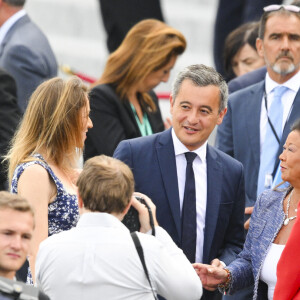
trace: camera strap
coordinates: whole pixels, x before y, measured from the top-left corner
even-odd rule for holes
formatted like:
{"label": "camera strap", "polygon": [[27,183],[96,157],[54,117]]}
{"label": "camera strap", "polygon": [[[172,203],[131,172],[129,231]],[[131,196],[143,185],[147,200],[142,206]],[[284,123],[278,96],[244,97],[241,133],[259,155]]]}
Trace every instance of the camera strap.
{"label": "camera strap", "polygon": [[155,231],[154,220],[151,208],[145,200],[144,203],[146,206],[148,210],[149,214],[150,224],[152,231],[152,235],[155,236]]}
{"label": "camera strap", "polygon": [[144,257],[143,248],[142,247],[139,239],[136,232],[132,232],[131,235],[133,241],[135,245],[135,247],[138,253],[140,259],[146,276],[150,286],[155,300],[158,300],[156,295],[153,289],[150,279],[147,267],[145,261]]}

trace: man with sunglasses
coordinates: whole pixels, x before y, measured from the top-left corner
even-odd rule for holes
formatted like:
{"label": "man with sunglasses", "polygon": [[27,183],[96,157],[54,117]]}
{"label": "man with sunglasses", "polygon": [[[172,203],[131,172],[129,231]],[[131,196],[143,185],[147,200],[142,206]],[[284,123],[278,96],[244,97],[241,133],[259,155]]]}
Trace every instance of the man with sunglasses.
{"label": "man with sunglasses", "polygon": [[[239,76],[233,79],[228,82],[228,89],[230,94],[234,92],[259,82],[264,79],[266,74],[267,70],[266,66],[263,67],[258,69],[247,73],[241,76]],[[291,4],[295,6],[299,6],[300,8],[300,0],[296,0],[291,3]]]}
{"label": "man with sunglasses", "polygon": [[[246,205],[246,215],[251,213],[257,197],[264,189],[274,186],[275,176],[278,170],[279,162],[279,155],[292,125],[299,116],[300,112],[300,95],[299,91],[300,81],[300,7],[292,5],[272,5],[265,7],[260,22],[259,38],[257,40],[257,49],[260,56],[266,60],[267,73],[265,79],[256,84],[231,94],[229,98],[227,114],[218,129],[217,138],[217,147],[243,163],[245,171]],[[249,296],[244,298],[239,295],[238,299],[251,299]],[[281,96],[276,94],[281,89]],[[247,222],[246,227],[250,225]]]}
{"label": "man with sunglasses", "polygon": [[[260,29],[257,44],[258,53],[266,60],[267,72],[265,80],[232,94],[229,98],[228,110],[223,122],[218,128],[217,141],[218,148],[229,154],[243,163],[245,170],[246,200],[246,206],[250,207],[254,205],[256,198],[266,187],[270,187],[279,164],[279,156],[291,126],[300,113],[300,93],[298,93],[300,82],[300,7],[291,5],[273,5],[265,7],[260,23]],[[265,142],[271,135],[276,142],[273,147],[276,151],[268,155],[273,155],[273,164],[269,173],[263,174],[260,168],[262,160],[262,152]],[[277,120],[272,119],[272,113],[271,106],[274,99],[275,89],[278,85],[286,88],[281,97],[281,105],[282,119],[279,130],[275,130]]]}

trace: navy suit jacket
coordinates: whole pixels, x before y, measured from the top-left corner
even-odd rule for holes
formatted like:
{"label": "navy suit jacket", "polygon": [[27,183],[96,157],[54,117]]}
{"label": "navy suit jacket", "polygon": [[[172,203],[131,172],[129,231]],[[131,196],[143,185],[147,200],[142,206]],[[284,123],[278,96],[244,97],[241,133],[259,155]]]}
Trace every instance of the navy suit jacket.
{"label": "navy suit jacket", "polygon": [[[203,256],[203,263],[209,264],[214,258],[218,258],[228,264],[235,259],[242,248],[244,240],[244,201],[245,197],[243,167],[239,162],[220,151],[208,145],[207,152],[207,202],[204,237]],[[170,235],[177,245],[181,247],[181,222],[176,162],[171,129],[160,133],[145,137],[122,141],[115,151],[114,156],[129,165],[133,172],[135,180],[135,190],[150,196],[157,208],[156,213],[158,222]],[[210,292],[205,290],[202,299],[221,299],[222,295],[218,291]]]}
{"label": "navy suit jacket", "polygon": [[[257,187],[257,183],[260,161],[260,122],[261,106],[265,85],[264,80],[256,84],[236,92],[230,95],[228,103],[228,109],[222,124],[218,128],[216,144],[219,149],[230,155],[238,160],[243,164],[245,171],[246,206],[253,206],[256,200]],[[285,142],[294,121],[300,117],[300,94],[299,90],[294,101],[290,116],[284,128],[280,144],[278,149],[278,153],[273,175],[279,162],[279,156],[282,151]]]}
{"label": "navy suit jacket", "polygon": [[[203,256],[203,263],[209,264],[214,258],[218,258],[228,264],[235,259],[242,248],[244,240],[244,201],[245,197],[243,167],[241,163],[220,151],[208,145],[207,152],[207,202],[204,237]],[[150,196],[157,208],[156,213],[158,222],[170,235],[177,245],[181,247],[181,222],[176,162],[171,129],[150,136],[121,141],[115,151],[114,156],[127,164],[132,169],[135,180],[135,190]],[[217,290],[214,294],[205,290],[203,299],[220,299],[222,295]]]}
{"label": "navy suit jacket", "polygon": [[247,73],[241,76],[239,76],[229,81],[228,86],[229,92],[230,94],[241,89],[245,88],[249,86],[257,83],[265,79],[265,77],[267,70],[265,66],[263,67]]}
{"label": "navy suit jacket", "polygon": [[[243,222],[244,200],[244,185],[243,168],[241,164],[227,155],[216,149],[208,145],[207,152],[207,203],[204,240],[203,263],[209,263],[216,257],[223,261],[227,264],[233,260],[240,251],[242,247],[244,239]],[[167,230],[177,245],[180,246],[181,234],[181,223],[179,197],[176,165],[174,147],[171,132],[171,128],[161,133],[145,137],[122,141],[115,151],[114,156],[129,165],[133,172],[136,186],[136,191],[144,193],[152,199],[157,208],[157,219],[160,225]]]}

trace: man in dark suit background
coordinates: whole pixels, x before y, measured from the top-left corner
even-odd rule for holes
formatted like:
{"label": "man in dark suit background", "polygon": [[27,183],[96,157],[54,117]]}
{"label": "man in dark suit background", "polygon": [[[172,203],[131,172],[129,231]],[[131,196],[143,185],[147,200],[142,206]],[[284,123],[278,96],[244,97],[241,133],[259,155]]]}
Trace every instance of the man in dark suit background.
{"label": "man in dark suit background", "polygon": [[119,46],[123,40],[129,30],[137,23],[142,20],[151,18],[152,19],[156,19],[164,22],[163,14],[161,8],[160,0],[115,0],[99,0],[102,19],[107,35],[107,47],[110,53],[116,50]]}
{"label": "man in dark suit background", "polygon": [[[263,12],[263,7],[272,4],[281,4],[284,0],[233,0],[229,1],[225,0],[219,0],[218,5],[215,25],[214,28],[214,37],[213,52],[216,69],[219,72],[223,75],[225,74],[224,65],[224,59],[223,55],[224,47],[225,40],[229,33],[231,32],[239,26],[244,23],[259,20]],[[229,80],[232,78],[227,78],[225,79]]]}
{"label": "man in dark suit background", "polygon": [[[281,181],[280,175],[278,175],[279,157],[292,124],[300,116],[300,96],[299,92],[300,78],[299,68],[300,64],[300,14],[296,5],[291,9],[295,10],[290,12],[286,6],[275,5],[263,14],[260,22],[259,37],[257,41],[257,48],[259,55],[265,59],[267,72],[265,79],[256,84],[240,90],[230,95],[228,105],[228,111],[221,126],[219,126],[217,134],[216,145],[219,149],[232,156],[244,164],[245,172],[246,206],[246,218],[251,214],[257,197],[265,188],[270,188],[276,184],[271,181]],[[280,100],[277,111],[271,108],[275,100],[276,88],[286,88]],[[226,297],[226,299],[251,299],[252,292],[248,289],[240,292],[235,296]],[[278,139],[277,142],[270,124],[275,125],[279,119],[278,130],[275,130]],[[262,76],[264,69],[252,72],[259,72],[257,76]],[[280,120],[277,115],[278,111],[282,111]],[[245,224],[245,228],[249,228],[249,219]],[[249,73],[244,75],[252,76],[251,80],[256,78]]]}
{"label": "man in dark suit background", "polygon": [[50,45],[45,35],[30,19],[23,8],[25,0],[0,0],[0,66],[13,76],[17,85],[17,94],[18,104],[22,111],[26,109],[28,100],[32,93],[41,82],[57,75],[57,65],[55,57]]}
{"label": "man in dark suit background", "polygon": [[[266,136],[267,128],[270,127],[267,114],[271,117],[269,113],[274,96],[274,91],[277,86],[285,86],[287,89],[281,98],[283,116],[280,134],[281,138],[278,144],[274,146],[277,153],[274,157],[273,167],[270,175],[274,176],[279,164],[279,155],[281,152],[287,136],[293,123],[300,116],[300,95],[299,91],[300,81],[300,12],[294,11],[290,11],[285,7],[278,6],[277,10],[265,12],[261,19],[259,37],[257,44],[258,53],[265,59],[267,68],[267,74],[265,80],[230,95],[228,105],[228,110],[223,122],[218,128],[217,139],[217,147],[221,150],[243,163],[245,170],[246,207],[252,207],[255,203],[258,193],[258,185],[263,185],[263,182],[258,182],[259,171],[261,164],[261,153]],[[295,10],[300,9],[299,7],[294,6]]]}
{"label": "man in dark suit background", "polygon": [[[259,82],[265,79],[265,77],[267,70],[266,66],[263,67],[258,69],[247,73],[241,76],[239,76],[233,79],[228,82],[228,86],[229,92],[230,94],[234,92]],[[291,3],[291,4],[300,7],[300,0],[296,0]]]}
{"label": "man in dark suit background", "polygon": [[0,190],[8,190],[7,181],[6,166],[2,163],[3,155],[7,154],[9,143],[15,131],[20,119],[21,115],[20,109],[17,104],[17,96],[16,85],[14,79],[6,72],[2,69],[0,69]]}
{"label": "man in dark suit background", "polygon": [[[191,261],[218,264],[227,264],[233,261],[242,248],[244,237],[243,225],[244,191],[243,167],[240,163],[230,157],[207,144],[207,139],[217,124],[221,124],[226,111],[228,92],[227,86],[223,78],[212,68],[201,65],[193,65],[184,69],[176,78],[170,99],[173,128],[151,136],[122,141],[115,151],[114,156],[128,164],[132,169],[136,184],[136,190],[150,196],[157,208],[157,219],[160,225],[167,230],[177,245],[182,248],[186,255],[189,255],[185,249],[188,238],[184,234],[187,218],[193,220],[195,228],[190,226],[190,231],[195,230],[196,236]],[[193,188],[195,209],[187,216],[186,196],[186,188],[190,185],[191,179],[185,184],[186,179],[189,175],[185,172],[187,167],[186,153],[194,153],[195,158],[192,164],[195,184]],[[222,295],[217,292],[204,291],[203,299],[221,299]]]}

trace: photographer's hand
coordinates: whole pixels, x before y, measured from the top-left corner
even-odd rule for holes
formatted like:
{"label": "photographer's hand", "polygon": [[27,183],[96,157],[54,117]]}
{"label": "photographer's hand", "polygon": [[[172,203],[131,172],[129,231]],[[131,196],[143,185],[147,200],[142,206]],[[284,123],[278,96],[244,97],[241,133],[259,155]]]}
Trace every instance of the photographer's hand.
{"label": "photographer's hand", "polygon": [[135,192],[133,196],[132,205],[138,212],[139,214],[139,220],[141,225],[140,232],[145,233],[152,229],[151,228],[150,224],[149,213],[147,207],[143,204],[138,201],[134,196],[137,196],[143,198],[147,203],[150,207],[152,212],[154,222],[154,226],[158,226],[158,223],[156,219],[156,207],[153,203],[150,198],[145,195],[144,194]]}

